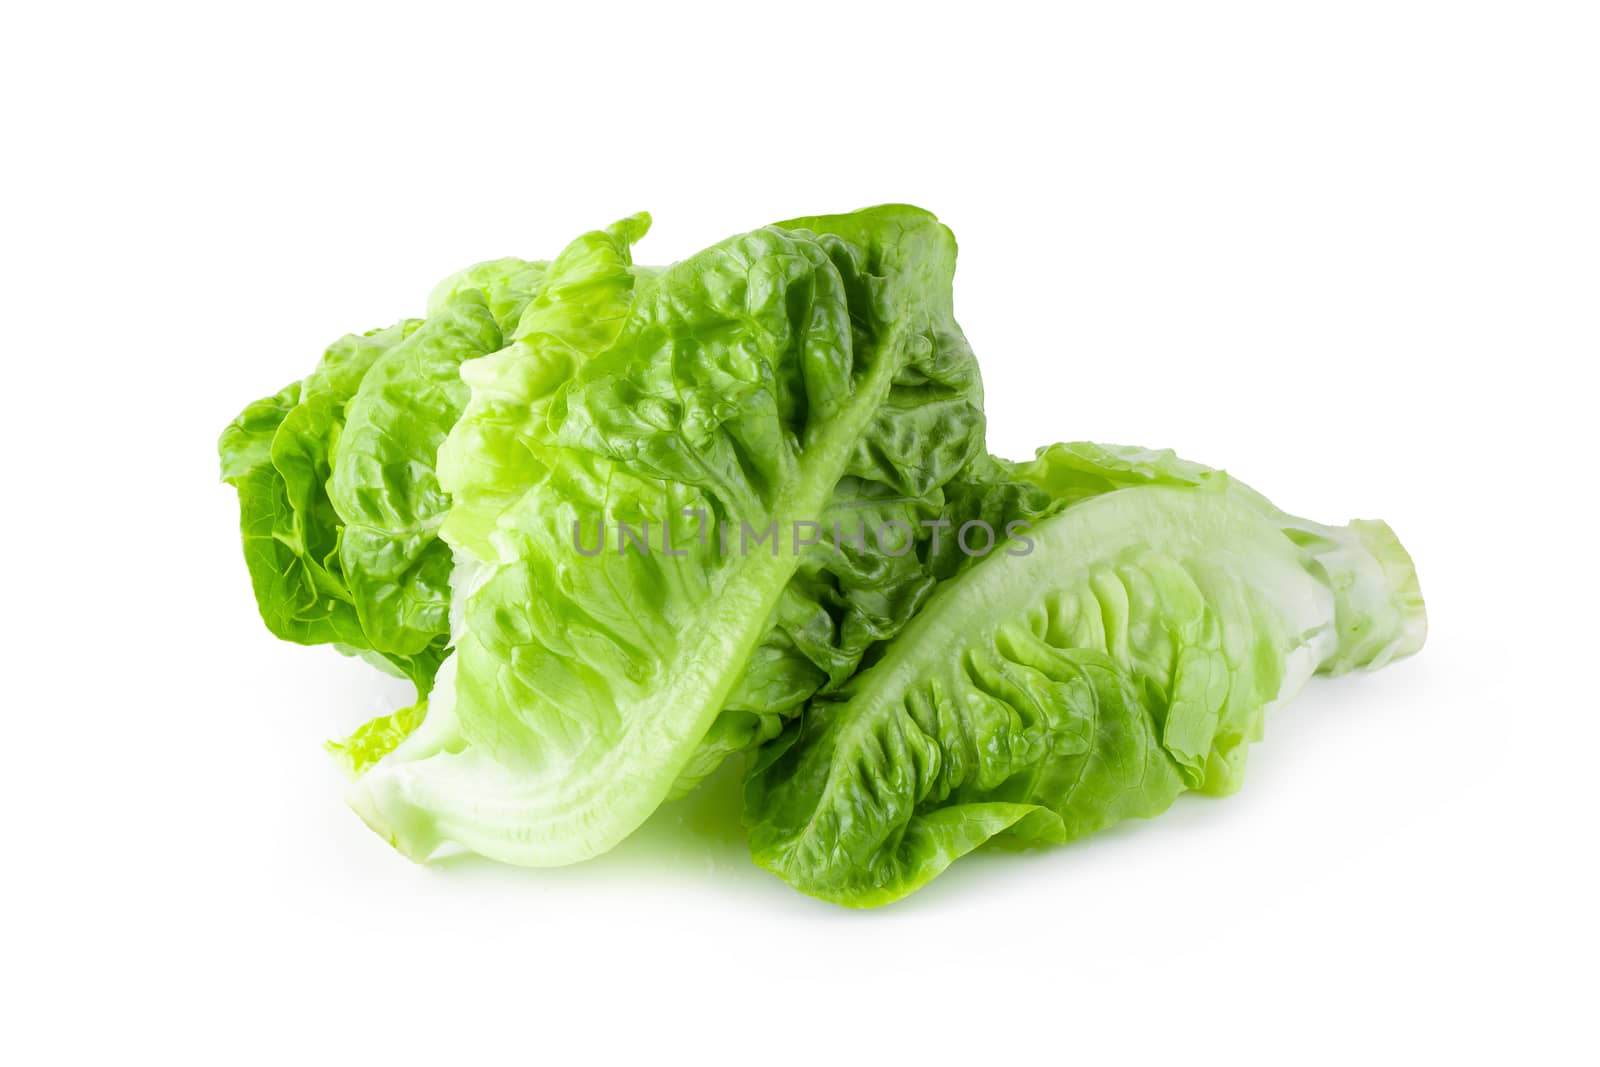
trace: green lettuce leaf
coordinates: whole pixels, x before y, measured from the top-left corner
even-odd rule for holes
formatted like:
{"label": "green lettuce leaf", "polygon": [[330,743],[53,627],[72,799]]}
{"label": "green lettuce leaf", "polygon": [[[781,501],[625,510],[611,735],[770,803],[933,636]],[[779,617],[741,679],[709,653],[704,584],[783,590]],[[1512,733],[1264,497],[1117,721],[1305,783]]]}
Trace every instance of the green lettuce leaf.
{"label": "green lettuce leaf", "polygon": [[[562,356],[554,376],[526,352],[473,366],[473,409],[452,436],[441,461],[461,513],[444,524],[457,549],[455,645],[418,731],[354,783],[350,801],[375,830],[419,860],[453,843],[494,858],[529,865],[566,864],[602,852],[635,828],[664,798],[692,783],[726,754],[766,736],[818,686],[844,679],[869,643],[896,628],[934,584],[920,555],[888,568],[876,553],[794,549],[795,524],[823,525],[849,509],[939,514],[943,488],[982,448],[981,388],[970,350],[953,319],[950,292],[956,246],[948,231],[920,209],[887,207],[849,215],[796,220],[742,235],[637,281],[613,341],[586,335],[574,346],[560,324],[536,348]],[[622,525],[650,532],[648,553],[616,544]],[[573,347],[585,352],[569,382],[561,380]],[[613,539],[594,553],[602,529]]]}
{"label": "green lettuce leaf", "polygon": [[424,697],[415,703],[369,721],[343,740],[326,742],[325,747],[348,776],[355,777],[374,765],[413,733],[426,717],[427,701]]}
{"label": "green lettuce leaf", "polygon": [[[440,481],[453,500],[442,534],[457,551],[492,560],[500,553],[491,541],[499,520],[557,460],[549,417],[551,401],[582,364],[611,345],[632,302],[634,287],[644,271],[632,263],[631,246],[647,233],[651,218],[642,212],[577,238],[550,264],[540,266],[540,290],[520,303],[508,335],[511,343],[495,354],[462,367],[462,378],[471,398],[438,452]],[[469,270],[470,280],[483,281]]]}
{"label": "green lettuce leaf", "polygon": [[449,633],[449,582],[453,556],[437,536],[449,503],[434,468],[439,446],[467,403],[467,388],[460,378],[463,363],[501,348],[501,332],[479,290],[462,291],[406,338],[372,362],[348,408],[327,484],[328,499],[342,523],[338,539],[339,560],[367,641],[380,654],[415,655],[443,647]]}
{"label": "green lettuce leaf", "polygon": [[1291,698],[1310,674],[1376,666],[1419,649],[1426,629],[1423,605],[1410,559],[1386,525],[1370,521],[1329,528],[1285,515],[1228,476],[1164,454],[1077,444],[1045,450],[1034,463],[1007,465],[968,494],[979,502],[1018,493],[1017,481],[1049,491],[1060,505],[1019,539],[945,583],[876,661],[837,692],[822,697],[761,752],[747,782],[746,805],[753,858],[806,893],[850,906],[878,906],[915,891],[960,856],[998,836],[1019,844],[1075,839],[1126,818],[1158,815],[1185,789],[1221,794],[1239,787],[1248,743],[1259,738],[1267,710]]}
{"label": "green lettuce leaf", "polygon": [[302,644],[330,644],[412,679],[425,692],[443,652],[430,648],[416,655],[377,653],[364,631],[337,549],[342,524],[324,488],[331,473],[333,448],[344,422],[346,408],[371,364],[420,326],[419,320],[408,320],[387,329],[343,337],[328,348],[312,376],[250,406],[220,435],[219,446],[223,478],[238,491],[244,554],[261,617],[271,632],[280,638]]}
{"label": "green lettuce leaf", "polygon": [[[470,387],[462,378],[465,366],[527,331],[522,322],[529,307],[570,296],[570,285],[551,294],[545,282],[553,264],[508,258],[472,266],[439,283],[429,300],[427,317],[335,341],[307,379],[249,407],[224,432],[219,442],[224,478],[238,490],[245,555],[261,616],[275,636],[305,644],[328,644],[413,680],[422,696],[430,689],[448,640],[451,552],[437,539],[449,502],[435,468],[440,445],[463,411]],[[584,235],[573,248],[591,245],[595,235]],[[575,251],[570,247],[557,262],[570,263]],[[618,225],[641,228],[641,216]]]}
{"label": "green lettuce leaf", "polygon": [[314,374],[270,399],[251,406],[225,430],[219,442],[224,478],[238,489],[245,554],[263,621],[276,636],[303,644],[331,644],[402,672],[425,694],[445,651],[450,554],[435,538],[447,503],[432,469],[438,445],[466,401],[459,375],[461,362],[500,348],[501,334],[477,289],[456,294],[426,321],[407,320],[387,329],[344,337],[329,347]]}
{"label": "green lettuce leaf", "polygon": [[502,332],[508,335],[512,333],[527,305],[542,291],[550,263],[542,261],[526,261],[512,256],[475,264],[451,275],[436,285],[427,302],[427,315],[431,317],[441,312],[465,292],[477,291]]}

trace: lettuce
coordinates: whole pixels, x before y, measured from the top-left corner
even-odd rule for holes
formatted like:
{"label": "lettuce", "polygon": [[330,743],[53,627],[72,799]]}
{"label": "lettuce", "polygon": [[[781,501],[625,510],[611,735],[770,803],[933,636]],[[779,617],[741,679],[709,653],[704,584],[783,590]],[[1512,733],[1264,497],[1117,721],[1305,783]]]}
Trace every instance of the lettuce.
{"label": "lettuce", "polygon": [[854,907],[885,904],[918,889],[959,857],[997,836],[1021,845],[1069,841],[1127,818],[1158,815],[1185,789],[1224,795],[1240,786],[1248,743],[1260,738],[1266,712],[1293,697],[1310,675],[1376,667],[1420,648],[1426,630],[1423,605],[1412,562],[1387,526],[1375,521],[1330,528],[1282,514],[1243,484],[1169,454],[1077,444],[1046,449],[1032,464],[1003,465],[1002,476],[1043,488],[1062,506],[1031,529],[1032,551],[992,555],[944,585],[879,659],[764,748],[745,791],[754,860],[808,894]]}
{"label": "lettuce", "polygon": [[[327,747],[350,776],[350,806],[401,853],[420,861],[459,848],[524,866],[567,864],[605,851],[736,753],[751,753],[744,806],[754,859],[808,894],[861,907],[897,900],[985,842],[1052,843],[1164,809],[1183,790],[1224,793],[1239,785],[1246,745],[1310,673],[1374,667],[1419,648],[1426,623],[1411,561],[1381,522],[1329,528],[1287,515],[1228,475],[1167,453],[1082,443],[1052,446],[1024,464],[988,456],[978,364],[953,314],[954,238],[930,213],[892,204],[844,215],[799,217],[736,236],[664,268],[632,262],[651,219],[640,213],[580,236],[550,260],[496,259],[465,268],[435,286],[423,316],[334,342],[309,377],[245,408],[218,442],[223,476],[238,492],[245,559],[263,622],[287,641],[329,645],[414,681],[417,699]],[[964,539],[972,527],[988,531],[976,551]]]}
{"label": "lettuce", "polygon": [[[452,554],[438,534],[451,505],[435,468],[439,449],[468,402],[469,386],[462,376],[466,363],[501,349],[508,335],[518,336],[524,310],[545,290],[550,264],[508,258],[475,265],[440,283],[429,300],[428,316],[335,341],[309,377],[247,407],[218,440],[223,477],[238,490],[245,557],[263,622],[279,638],[303,644],[329,644],[413,680],[421,698],[430,690],[448,642]],[[639,233],[648,222],[640,215],[617,225]],[[399,721],[420,720],[420,712],[407,711]]]}
{"label": "lettuce", "polygon": [[[798,525],[820,530],[845,513],[938,514],[942,488],[982,448],[981,392],[974,359],[951,313],[954,239],[929,213],[891,206],[851,215],[794,220],[733,238],[639,281],[626,301],[602,297],[598,310],[553,300],[548,327],[465,371],[474,397],[439,460],[461,511],[444,522],[456,551],[454,644],[420,728],[352,786],[350,802],[368,823],[407,854],[422,860],[452,842],[493,858],[534,866],[575,862],[611,848],[666,799],[710,771],[722,757],[770,734],[820,686],[846,678],[869,644],[895,630],[934,583],[916,552],[896,557],[780,545]],[[649,551],[584,549],[622,527],[656,531]],[[578,287],[586,298],[616,290],[592,277]]]}
{"label": "lettuce", "polygon": [[[245,556],[262,619],[276,636],[304,644],[330,643],[372,659],[411,678],[425,692],[441,658],[448,629],[424,611],[412,612],[388,596],[380,603],[366,596],[383,585],[366,579],[366,552],[381,548],[385,519],[392,519],[396,532],[419,518],[418,509],[439,508],[438,493],[423,485],[437,445],[425,431],[458,415],[460,391],[453,383],[453,370],[465,356],[497,346],[492,324],[479,302],[452,305],[425,333],[416,319],[333,343],[312,376],[250,406],[224,431],[219,443],[223,475],[238,491]],[[379,423],[399,407],[417,407],[422,433],[383,435]],[[441,576],[436,565],[411,575],[411,587],[431,590],[424,603],[436,602]],[[357,429],[344,462],[335,461],[350,409],[357,409]],[[399,567],[426,553],[426,545],[403,545]],[[340,503],[358,507],[348,518],[340,513],[329,485],[337,478]],[[405,464],[398,480],[384,480],[384,462]],[[360,524],[352,543],[345,544],[348,521]],[[387,573],[396,565],[371,559]]]}

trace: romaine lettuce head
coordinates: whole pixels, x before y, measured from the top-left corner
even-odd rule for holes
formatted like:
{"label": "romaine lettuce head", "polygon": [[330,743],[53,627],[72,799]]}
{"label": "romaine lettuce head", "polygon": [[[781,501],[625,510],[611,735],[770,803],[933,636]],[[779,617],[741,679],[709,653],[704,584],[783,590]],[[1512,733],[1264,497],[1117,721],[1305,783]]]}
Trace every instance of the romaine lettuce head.
{"label": "romaine lettuce head", "polygon": [[[924,550],[892,555],[849,543],[858,523],[902,516],[919,540],[927,531],[914,521],[945,509],[944,486],[982,451],[981,389],[974,359],[952,315],[953,237],[929,213],[894,205],[846,215],[793,220],[732,238],[636,282],[624,298],[605,277],[576,283],[570,296],[526,303],[512,347],[463,367],[472,398],[439,457],[443,484],[454,500],[442,531],[455,550],[453,654],[443,667],[420,728],[352,785],[351,804],[405,854],[422,859],[451,844],[527,866],[569,863],[609,849],[673,793],[688,787],[727,754],[771,735],[814,691],[844,682],[869,647],[903,625],[935,584]],[[542,294],[553,293],[559,260],[545,273]]]}
{"label": "romaine lettuce head", "polygon": [[851,906],[883,905],[916,890],[962,855],[996,837],[1022,844],[1068,841],[1128,818],[1156,815],[1186,789],[1221,794],[1239,787],[1248,743],[1260,737],[1266,711],[1292,697],[1312,673],[1376,667],[1421,648],[1425,611],[1411,560],[1387,526],[1375,521],[1330,528],[1286,515],[1226,475],[1162,453],[1076,444],[1045,449],[1032,464],[999,464],[964,493],[978,507],[1038,506],[1016,483],[1045,490],[1056,503],[1024,536],[945,583],[875,662],[834,693],[824,695],[759,754],[746,786],[746,814],[754,859],[808,894]]}

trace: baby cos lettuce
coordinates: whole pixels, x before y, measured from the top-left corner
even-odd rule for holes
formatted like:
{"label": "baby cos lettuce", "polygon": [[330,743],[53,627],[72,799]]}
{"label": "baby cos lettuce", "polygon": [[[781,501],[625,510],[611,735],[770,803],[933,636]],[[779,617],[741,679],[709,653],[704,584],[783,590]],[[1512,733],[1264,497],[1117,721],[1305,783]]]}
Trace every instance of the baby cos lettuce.
{"label": "baby cos lettuce", "polygon": [[762,753],[747,785],[747,815],[755,860],[809,894],[855,907],[888,903],[920,887],[961,856],[998,835],[1020,844],[1069,841],[1127,818],[1156,815],[1186,789],[1225,795],[1241,785],[1247,744],[1260,738],[1267,710],[1292,698],[1312,673],[1376,667],[1420,648],[1426,628],[1412,563],[1387,526],[1374,521],[1329,528],[1282,514],[1242,485],[1169,455],[1059,445],[1010,471],[1070,504],[1031,528],[1034,552],[993,555],[942,587],[878,661],[837,692],[822,697]]}
{"label": "baby cos lettuce", "polygon": [[[1055,446],[1024,465],[987,456],[978,366],[953,314],[954,238],[926,211],[891,205],[846,215],[799,218],[740,235],[663,269],[634,265],[631,250],[650,225],[642,214],[581,236],[550,261],[496,260],[463,270],[435,288],[424,318],[335,342],[311,377],[245,409],[220,440],[224,478],[238,489],[246,559],[264,622],[280,638],[333,645],[414,679],[419,699],[332,746],[352,775],[351,806],[398,850],[420,861],[452,847],[527,866],[570,863],[605,851],[734,753],[757,748],[746,796],[754,857],[806,893],[861,906],[902,897],[985,840],[1052,842],[1164,808],[1182,789],[1231,790],[1266,709],[1288,698],[1309,673],[1376,665],[1421,645],[1423,612],[1408,558],[1381,523],[1330,529],[1289,517],[1225,475],[1166,454],[1088,445]],[[976,560],[948,532],[976,520],[1020,538]],[[907,532],[899,552],[840,532],[889,525]],[[647,530],[645,552],[599,541],[623,527]],[[773,541],[750,548],[744,531],[770,531]]]}
{"label": "baby cos lettuce", "polygon": [[[914,599],[933,584],[915,555],[881,573],[848,556],[824,564],[791,551],[726,552],[706,528],[824,525],[839,504],[938,511],[940,490],[982,446],[976,365],[951,313],[954,240],[931,216],[915,209],[886,208],[855,215],[798,220],[735,237],[639,282],[613,330],[502,353],[468,369],[475,405],[453,433],[442,460],[469,516],[445,527],[457,550],[456,596],[459,623],[422,727],[352,786],[351,803],[374,828],[418,860],[450,842],[498,859],[537,866],[573,862],[611,848],[678,788],[710,770],[719,757],[766,735],[820,685],[847,675],[869,642],[894,628],[881,606]],[[673,551],[584,553],[574,530],[625,524],[669,531]],[[555,394],[539,392],[550,357],[594,345]],[[489,484],[469,480],[465,457],[489,454]],[[507,425],[530,408],[537,413],[524,427]]]}

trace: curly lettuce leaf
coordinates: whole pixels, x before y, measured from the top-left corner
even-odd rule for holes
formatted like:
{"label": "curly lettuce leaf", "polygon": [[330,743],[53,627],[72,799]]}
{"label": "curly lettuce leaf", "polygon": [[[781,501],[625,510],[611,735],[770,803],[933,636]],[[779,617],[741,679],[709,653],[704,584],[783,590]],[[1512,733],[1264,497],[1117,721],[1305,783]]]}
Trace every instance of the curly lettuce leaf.
{"label": "curly lettuce leaf", "polygon": [[[821,523],[850,499],[881,507],[938,508],[942,488],[981,448],[981,396],[975,362],[951,315],[954,239],[925,211],[891,206],[850,215],[807,219],[738,236],[638,282],[615,340],[552,393],[537,425],[485,436],[519,493],[483,487],[487,506],[457,528],[466,555],[457,571],[455,647],[418,733],[355,782],[350,801],[370,825],[407,854],[422,860],[453,843],[494,858],[527,865],[565,864],[602,852],[635,828],[676,787],[763,732],[768,706],[795,707],[811,684],[743,685],[754,657],[781,614],[786,591],[809,556],[814,588],[795,615],[814,602],[847,624],[809,643],[821,679],[848,674],[848,662],[833,662],[836,642],[869,642],[871,617],[898,617],[918,596],[885,575],[877,594],[829,595],[829,584],[868,560],[821,566],[813,553],[765,543],[746,551],[745,530],[787,538],[794,522]],[[648,527],[653,551],[590,551],[597,525]],[[755,705],[718,719],[741,686]],[[931,587],[927,574],[907,565],[911,585]],[[512,380],[510,396],[547,395]],[[458,506],[477,509],[465,485]]]}
{"label": "curly lettuce leaf", "polygon": [[415,703],[369,721],[342,740],[326,742],[324,747],[349,777],[358,776],[396,748],[419,727],[426,716],[428,703],[425,697]]}
{"label": "curly lettuce leaf", "polygon": [[[448,634],[450,551],[436,539],[449,503],[434,469],[439,445],[462,412],[469,390],[462,380],[464,366],[525,332],[524,313],[532,305],[571,297],[571,285],[547,294],[550,263],[507,258],[471,266],[440,283],[429,299],[427,317],[336,340],[308,378],[250,407],[224,432],[219,443],[224,478],[238,489],[245,554],[261,615],[274,635],[302,644],[327,644],[412,679],[425,695],[443,658]],[[571,262],[571,247],[557,260]]]}
{"label": "curly lettuce leaf", "polygon": [[609,347],[620,329],[642,270],[632,263],[631,246],[647,234],[651,217],[642,212],[576,238],[553,262],[540,268],[541,289],[517,307],[506,348],[462,368],[462,377],[471,397],[438,452],[440,482],[453,501],[442,534],[456,550],[484,559],[494,558],[499,551],[491,542],[499,519],[556,460],[549,411],[555,395],[588,359]]}
{"label": "curly lettuce leaf", "polygon": [[915,891],[961,856],[996,837],[1031,845],[1071,840],[1128,818],[1157,815],[1188,788],[1221,795],[1239,787],[1248,743],[1260,737],[1266,712],[1294,695],[1310,674],[1376,666],[1421,647],[1426,621],[1414,571],[1401,545],[1381,522],[1328,528],[1284,515],[1225,475],[1158,453],[1059,445],[1009,472],[1069,502],[1029,531],[1033,550],[995,554],[944,584],[878,660],[837,692],[820,698],[759,755],[746,786],[746,808],[754,860],[808,894],[850,906],[880,906]]}
{"label": "curly lettuce leaf", "polygon": [[431,317],[441,312],[465,292],[474,291],[479,293],[501,331],[509,335],[515,327],[524,309],[543,289],[550,264],[544,261],[527,261],[512,256],[475,264],[447,277],[435,286],[427,302],[427,315]]}
{"label": "curly lettuce leaf", "polygon": [[244,555],[262,620],[276,637],[302,644],[331,644],[412,679],[425,692],[441,657],[434,648],[414,656],[377,653],[364,630],[337,549],[342,524],[324,488],[331,471],[333,447],[343,426],[346,408],[371,364],[415,330],[420,321],[407,320],[391,328],[343,337],[328,348],[312,376],[250,406],[220,435],[219,448],[223,478],[235,487],[239,498]]}
{"label": "curly lettuce leaf", "polygon": [[338,439],[326,492],[342,524],[338,539],[338,556],[369,646],[381,653],[413,656],[444,645],[449,633],[449,580],[453,557],[437,533],[450,503],[434,470],[439,446],[467,403],[467,389],[460,376],[463,363],[501,348],[502,334],[479,290],[462,291],[407,338],[373,361],[348,407],[346,421]]}

